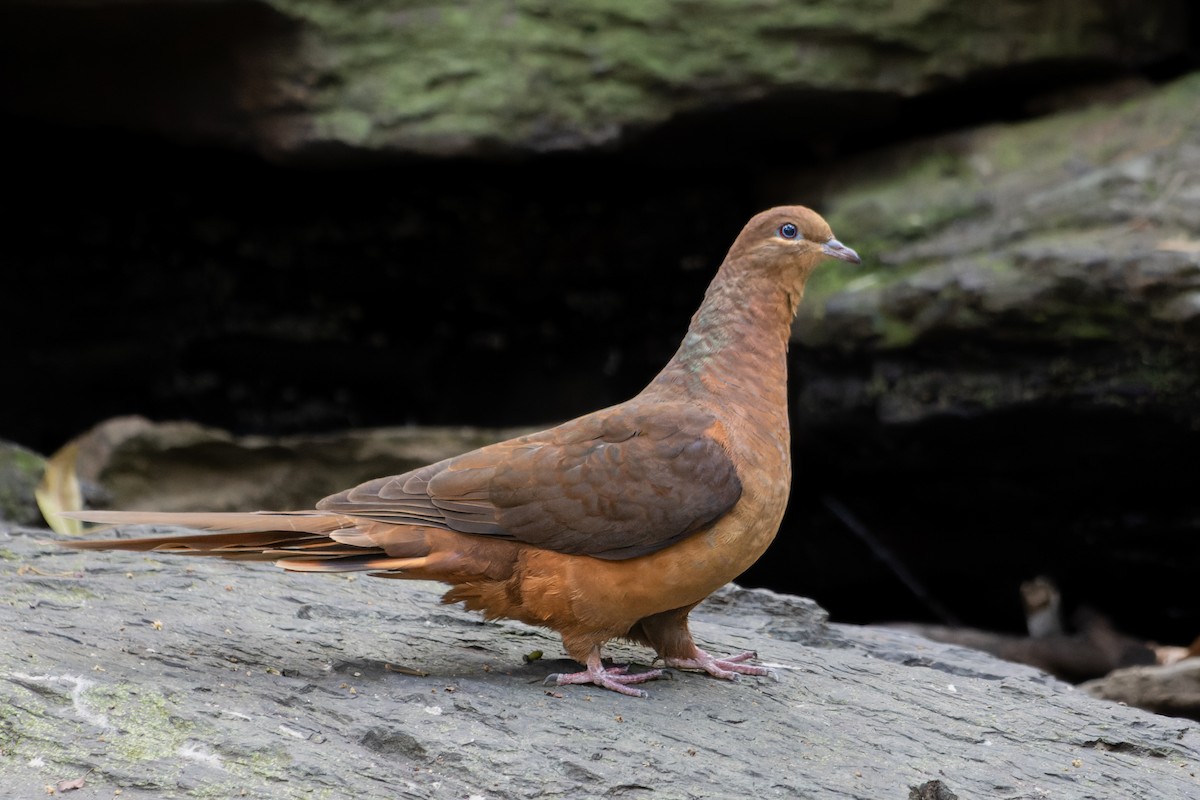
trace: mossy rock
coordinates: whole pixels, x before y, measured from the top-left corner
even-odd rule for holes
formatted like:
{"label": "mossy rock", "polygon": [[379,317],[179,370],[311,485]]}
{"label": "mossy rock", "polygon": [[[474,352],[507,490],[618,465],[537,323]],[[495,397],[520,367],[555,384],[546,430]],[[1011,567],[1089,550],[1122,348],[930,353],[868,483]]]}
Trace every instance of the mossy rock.
{"label": "mossy rock", "polygon": [[303,21],[311,54],[308,60],[323,73],[306,97],[311,124],[297,129],[296,147],[324,139],[369,149],[433,152],[562,150],[608,143],[627,132],[657,125],[680,114],[781,93],[804,91],[913,95],[988,71],[1055,60],[1125,61],[1133,54],[1175,48],[1172,24],[1181,9],[1170,3],[1139,14],[1135,25],[1112,19],[1113,12],[1086,1],[1048,6],[1003,1],[981,15],[970,4],[947,0],[882,5],[865,1],[792,4],[750,4],[728,1],[642,3],[635,0],[567,0],[433,7],[402,2],[352,3],[274,0],[269,4],[290,19]]}
{"label": "mossy rock", "polygon": [[1191,301],[1200,283],[1200,193],[1188,178],[1200,167],[1200,126],[1197,121],[1198,74],[1116,105],[1099,105],[1022,124],[994,125],[883,152],[850,167],[828,215],[835,232],[865,257],[862,269],[823,268],[810,283],[797,329],[800,340],[808,345],[864,349],[895,349],[950,335],[1044,343],[1120,341],[1148,338],[1189,345],[1195,341],[1200,316]]}
{"label": "mossy rock", "polygon": [[[897,99],[1012,72],[1016,81],[1038,68],[1057,74],[1096,70],[1107,74],[1182,55],[1187,47],[1187,2],[1174,0],[1128,11],[1121,6],[1086,0],[1041,3],[1001,0],[985,8],[960,0],[745,3],[734,0],[522,0],[510,3],[416,3],[411,0],[260,0],[256,3],[169,3],[170,13],[123,4],[48,4],[17,8],[3,19],[28,82],[16,108],[56,117],[64,116],[252,147],[277,157],[337,160],[355,152],[471,156],[581,150],[604,146],[689,113],[726,111],[733,104],[771,99],[793,106],[798,130],[824,107],[814,98],[853,98],[852,107],[893,108]],[[52,50],[75,53],[75,70],[43,55]],[[153,78],[136,65],[154,64]]]}
{"label": "mossy rock", "polygon": [[821,366],[812,367],[800,404],[819,419],[818,406],[831,413],[849,396],[882,418],[902,423],[940,415],[963,416],[1051,402],[1158,412],[1200,421],[1196,353],[1200,351],[1200,156],[1200,73],[1165,86],[1024,123],[992,125],[874,153],[840,170],[827,215],[837,236],[863,254],[863,267],[825,266],[811,280],[795,331],[801,361],[827,350],[843,360],[840,391],[830,393]]}
{"label": "mossy rock", "polygon": [[36,502],[34,492],[45,470],[45,460],[39,455],[25,448],[10,442],[0,441],[0,520],[26,525],[40,524],[42,518]]}

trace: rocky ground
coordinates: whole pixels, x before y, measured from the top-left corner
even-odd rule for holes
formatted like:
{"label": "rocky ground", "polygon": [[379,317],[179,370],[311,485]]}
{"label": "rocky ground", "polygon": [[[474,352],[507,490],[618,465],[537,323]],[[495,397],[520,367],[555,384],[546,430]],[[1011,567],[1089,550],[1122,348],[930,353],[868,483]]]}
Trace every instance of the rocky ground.
{"label": "rocky ground", "polygon": [[[10,797],[38,797],[83,778],[73,798],[299,797],[432,798],[623,797],[697,798],[719,796],[830,798],[903,797],[934,780],[961,798],[1200,798],[1200,726],[1096,699],[1028,668],[887,629],[830,624],[811,600],[729,587],[693,614],[698,640],[718,652],[754,649],[782,678],[725,683],[683,672],[649,686],[650,699],[639,700],[585,687],[546,688],[545,675],[570,668],[552,634],[513,623],[486,623],[456,607],[440,606],[436,586],[396,581],[288,576],[268,566],[114,553],[84,555],[55,547],[46,530],[9,527],[0,540],[4,594],[0,622],[6,643],[0,655],[0,757]],[[613,657],[643,664],[647,652],[615,645]]]}

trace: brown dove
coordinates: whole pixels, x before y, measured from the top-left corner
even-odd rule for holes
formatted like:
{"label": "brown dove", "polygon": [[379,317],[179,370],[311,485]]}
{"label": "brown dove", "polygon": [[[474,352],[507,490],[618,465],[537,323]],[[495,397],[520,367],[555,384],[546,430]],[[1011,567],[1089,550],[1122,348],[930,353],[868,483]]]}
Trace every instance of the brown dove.
{"label": "brown dove", "polygon": [[752,651],[718,659],[695,645],[686,621],[691,608],[756,562],[776,535],[788,499],[791,477],[785,356],[792,324],[809,275],[825,257],[860,263],[859,255],[838,241],[823,218],[806,207],[772,208],[753,217],[733,243],[676,353],[646,388],[630,400],[540,432],[491,445],[396,476],[379,478],[323,499],[310,511],[234,513],[79,512],[74,518],[113,524],[171,524],[210,530],[215,533],[149,538],[63,542],[78,549],[148,550],[244,560],[269,560],[286,570],[309,572],[363,571],[378,577],[435,580],[451,585],[442,602],[458,602],[491,618],[510,618],[558,631],[568,654],[586,667],[582,671],[548,677],[558,684],[593,684],[628,695],[646,696],[632,685],[662,676],[661,668],[634,674],[602,663],[601,647],[618,637],[652,647],[666,667],[703,671],[720,678],[772,674],[768,668],[748,664]]}

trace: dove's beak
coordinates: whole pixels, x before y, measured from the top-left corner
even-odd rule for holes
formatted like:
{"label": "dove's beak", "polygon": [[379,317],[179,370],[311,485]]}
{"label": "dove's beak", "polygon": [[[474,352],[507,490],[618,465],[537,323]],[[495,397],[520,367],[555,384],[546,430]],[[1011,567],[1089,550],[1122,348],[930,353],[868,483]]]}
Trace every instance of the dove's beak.
{"label": "dove's beak", "polygon": [[843,244],[835,238],[831,238],[823,245],[822,249],[824,254],[833,258],[857,264],[861,264],[861,259],[855,251]]}

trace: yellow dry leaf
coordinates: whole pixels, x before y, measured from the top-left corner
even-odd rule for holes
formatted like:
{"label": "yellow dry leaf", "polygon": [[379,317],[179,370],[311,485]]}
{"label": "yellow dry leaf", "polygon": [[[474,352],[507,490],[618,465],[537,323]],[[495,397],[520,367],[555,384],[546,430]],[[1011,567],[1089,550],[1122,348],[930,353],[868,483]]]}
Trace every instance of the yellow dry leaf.
{"label": "yellow dry leaf", "polygon": [[47,460],[44,474],[35,491],[35,499],[44,518],[51,529],[60,534],[77,536],[82,534],[82,522],[62,517],[61,512],[82,510],[83,503],[82,494],[76,471],[77,444],[68,443]]}

